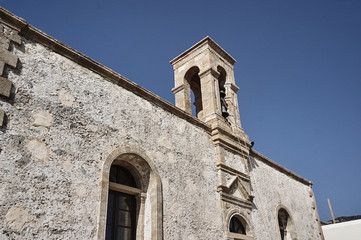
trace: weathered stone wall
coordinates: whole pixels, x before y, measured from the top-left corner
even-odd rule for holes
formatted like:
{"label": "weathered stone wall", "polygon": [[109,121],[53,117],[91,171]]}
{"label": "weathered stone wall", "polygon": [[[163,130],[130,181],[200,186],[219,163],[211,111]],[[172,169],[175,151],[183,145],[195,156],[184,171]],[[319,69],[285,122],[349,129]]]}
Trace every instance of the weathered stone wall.
{"label": "weathered stone wall", "polygon": [[0,84],[0,123],[0,239],[100,239],[104,230],[106,210],[105,204],[108,185],[104,184],[112,161],[127,161],[137,166],[140,173],[146,173],[141,177],[149,191],[141,195],[145,210],[138,215],[144,220],[144,239],[157,239],[153,233],[155,219],[153,212],[158,206],[154,199],[161,200],[160,213],[162,224],[163,239],[233,239],[228,233],[230,217],[237,212],[246,219],[248,239],[269,240],[280,239],[276,209],[282,207],[288,210],[292,218],[298,240],[320,239],[317,211],[310,182],[294,174],[253,151],[249,163],[245,160],[248,156],[247,142],[243,138],[244,146],[235,146],[242,141],[231,139],[235,131],[225,134],[212,132],[212,128],[101,65],[47,36],[4,10],[0,9],[0,20],[7,19],[16,30],[4,25],[0,26],[0,68],[2,74]]}
{"label": "weathered stone wall", "polygon": [[[291,175],[287,174],[286,170],[283,172],[276,169],[268,164],[270,160],[262,160],[261,156],[257,154],[251,154],[250,161],[250,173],[252,192],[254,196],[254,204],[251,215],[256,239],[280,239],[279,227],[277,218],[279,208],[285,208],[289,213],[292,219],[296,235],[298,240],[313,240],[322,239],[320,232],[318,215],[316,206],[314,200],[311,186],[297,180]],[[270,229],[267,231],[264,229]]]}
{"label": "weathered stone wall", "polygon": [[219,198],[216,191],[217,177],[214,148],[208,133],[203,129],[192,124],[116,85],[87,69],[33,41],[23,38],[21,47],[14,45],[12,51],[20,59],[16,70],[7,69],[7,77],[14,85],[16,94],[12,103],[2,101],[2,107],[9,117],[7,125],[0,135],[0,177],[1,181],[0,216],[0,239],[96,239],[99,209],[101,171],[104,159],[117,147],[126,146],[137,146],[152,160],[162,181],[163,206],[163,225],[164,239],[202,239],[206,236],[216,239],[222,239],[221,213]]}

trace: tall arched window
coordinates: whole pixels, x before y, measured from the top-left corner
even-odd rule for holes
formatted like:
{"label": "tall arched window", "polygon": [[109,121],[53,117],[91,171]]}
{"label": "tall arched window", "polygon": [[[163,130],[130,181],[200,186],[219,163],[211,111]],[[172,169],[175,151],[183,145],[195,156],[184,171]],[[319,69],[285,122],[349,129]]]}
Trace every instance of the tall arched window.
{"label": "tall arched window", "polygon": [[282,208],[278,210],[278,221],[281,239],[282,240],[290,240],[297,239],[296,236],[293,222],[286,209]]}
{"label": "tall arched window", "polygon": [[97,239],[124,239],[128,240],[137,239],[144,239],[159,240],[163,239],[162,214],[162,204],[161,181],[159,175],[153,162],[140,148],[133,146],[122,146],[113,150],[104,161],[101,178],[101,190],[100,203],[97,233]]}
{"label": "tall arched window", "polygon": [[137,205],[135,195],[140,193],[141,189],[137,188],[137,185],[135,179],[129,171],[123,167],[118,165],[112,165],[110,170],[109,181],[108,207],[107,211],[106,230],[106,240],[136,240],[136,217]]}

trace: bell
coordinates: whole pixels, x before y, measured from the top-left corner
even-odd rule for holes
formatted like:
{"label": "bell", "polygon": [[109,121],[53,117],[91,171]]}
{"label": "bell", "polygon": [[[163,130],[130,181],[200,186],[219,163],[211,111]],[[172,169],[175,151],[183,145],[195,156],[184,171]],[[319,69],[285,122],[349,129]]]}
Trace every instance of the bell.
{"label": "bell", "polygon": [[227,111],[227,102],[226,104],[224,97],[225,99],[226,94],[225,93],[225,89],[223,88],[221,88],[220,91],[221,105],[221,109],[222,115],[225,119],[226,118],[230,115],[229,114]]}
{"label": "bell", "polygon": [[227,111],[227,109],[223,104],[221,108],[222,114],[222,115],[225,119],[226,118],[230,115],[229,114]]}
{"label": "bell", "polygon": [[220,96],[222,100],[226,95],[225,92],[225,90],[221,88],[220,91]]}

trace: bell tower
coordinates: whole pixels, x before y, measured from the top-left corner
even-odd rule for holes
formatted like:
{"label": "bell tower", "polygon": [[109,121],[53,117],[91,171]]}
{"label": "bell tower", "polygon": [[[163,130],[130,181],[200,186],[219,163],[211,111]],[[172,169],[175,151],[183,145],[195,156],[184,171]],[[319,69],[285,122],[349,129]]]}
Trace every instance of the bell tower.
{"label": "bell tower", "polygon": [[[197,118],[210,126],[211,130],[211,138],[213,142],[216,155],[216,159],[209,161],[215,161],[218,177],[218,185],[214,187],[220,195],[220,204],[223,211],[222,216],[224,229],[225,239],[253,239],[252,234],[252,228],[250,224],[250,215],[252,207],[253,197],[251,191],[249,172],[249,154],[251,145],[241,126],[237,96],[238,88],[235,83],[234,72],[233,66],[236,61],[216,43],[209,36],[205,38],[169,62],[174,67],[175,87],[171,90],[175,95],[175,105],[190,114],[192,114],[192,104],[194,105],[193,112]],[[241,221],[245,231],[235,233],[231,226],[233,221]]]}
{"label": "bell tower", "polygon": [[[238,88],[235,83],[233,67],[236,60],[233,58],[216,43],[208,36],[187,50],[177,57],[170,61],[174,69],[175,83],[175,87],[171,90],[175,95],[175,105],[192,115],[192,104],[194,105],[196,117],[212,126],[221,126],[224,128],[231,128],[233,132],[243,133],[239,113],[237,95]],[[195,99],[193,103],[191,101],[191,91]]]}

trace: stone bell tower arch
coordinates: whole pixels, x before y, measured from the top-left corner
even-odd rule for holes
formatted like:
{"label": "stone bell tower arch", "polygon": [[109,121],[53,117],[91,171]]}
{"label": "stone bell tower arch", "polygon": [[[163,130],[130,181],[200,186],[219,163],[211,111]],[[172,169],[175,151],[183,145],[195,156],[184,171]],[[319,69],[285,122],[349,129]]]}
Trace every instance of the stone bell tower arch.
{"label": "stone bell tower arch", "polygon": [[[215,187],[220,195],[220,204],[223,210],[222,216],[224,231],[224,239],[253,239],[253,232],[249,217],[251,212],[253,199],[250,182],[248,161],[249,159],[250,143],[248,137],[244,132],[241,126],[237,95],[239,89],[235,83],[234,72],[234,65],[236,61],[231,56],[209,37],[205,38],[169,62],[174,67],[175,87],[171,90],[175,95],[175,105],[190,114],[192,114],[192,104],[194,105],[196,117],[210,126],[211,130],[211,138],[215,147],[216,157],[215,161],[218,174],[218,185]],[[242,232],[234,231],[232,224],[236,220],[242,223],[245,231]],[[195,102],[191,102],[191,92],[193,92]]]}
{"label": "stone bell tower arch", "polygon": [[[237,95],[238,88],[235,83],[233,66],[236,60],[232,57],[208,36],[187,50],[177,57],[170,61],[174,68],[175,86],[172,90],[175,95],[175,105],[190,114],[192,113],[192,109],[191,105],[195,104],[196,115],[199,119],[213,126],[216,125],[229,125],[234,131],[243,132],[239,115]],[[191,102],[191,90],[194,95],[194,103]]]}

